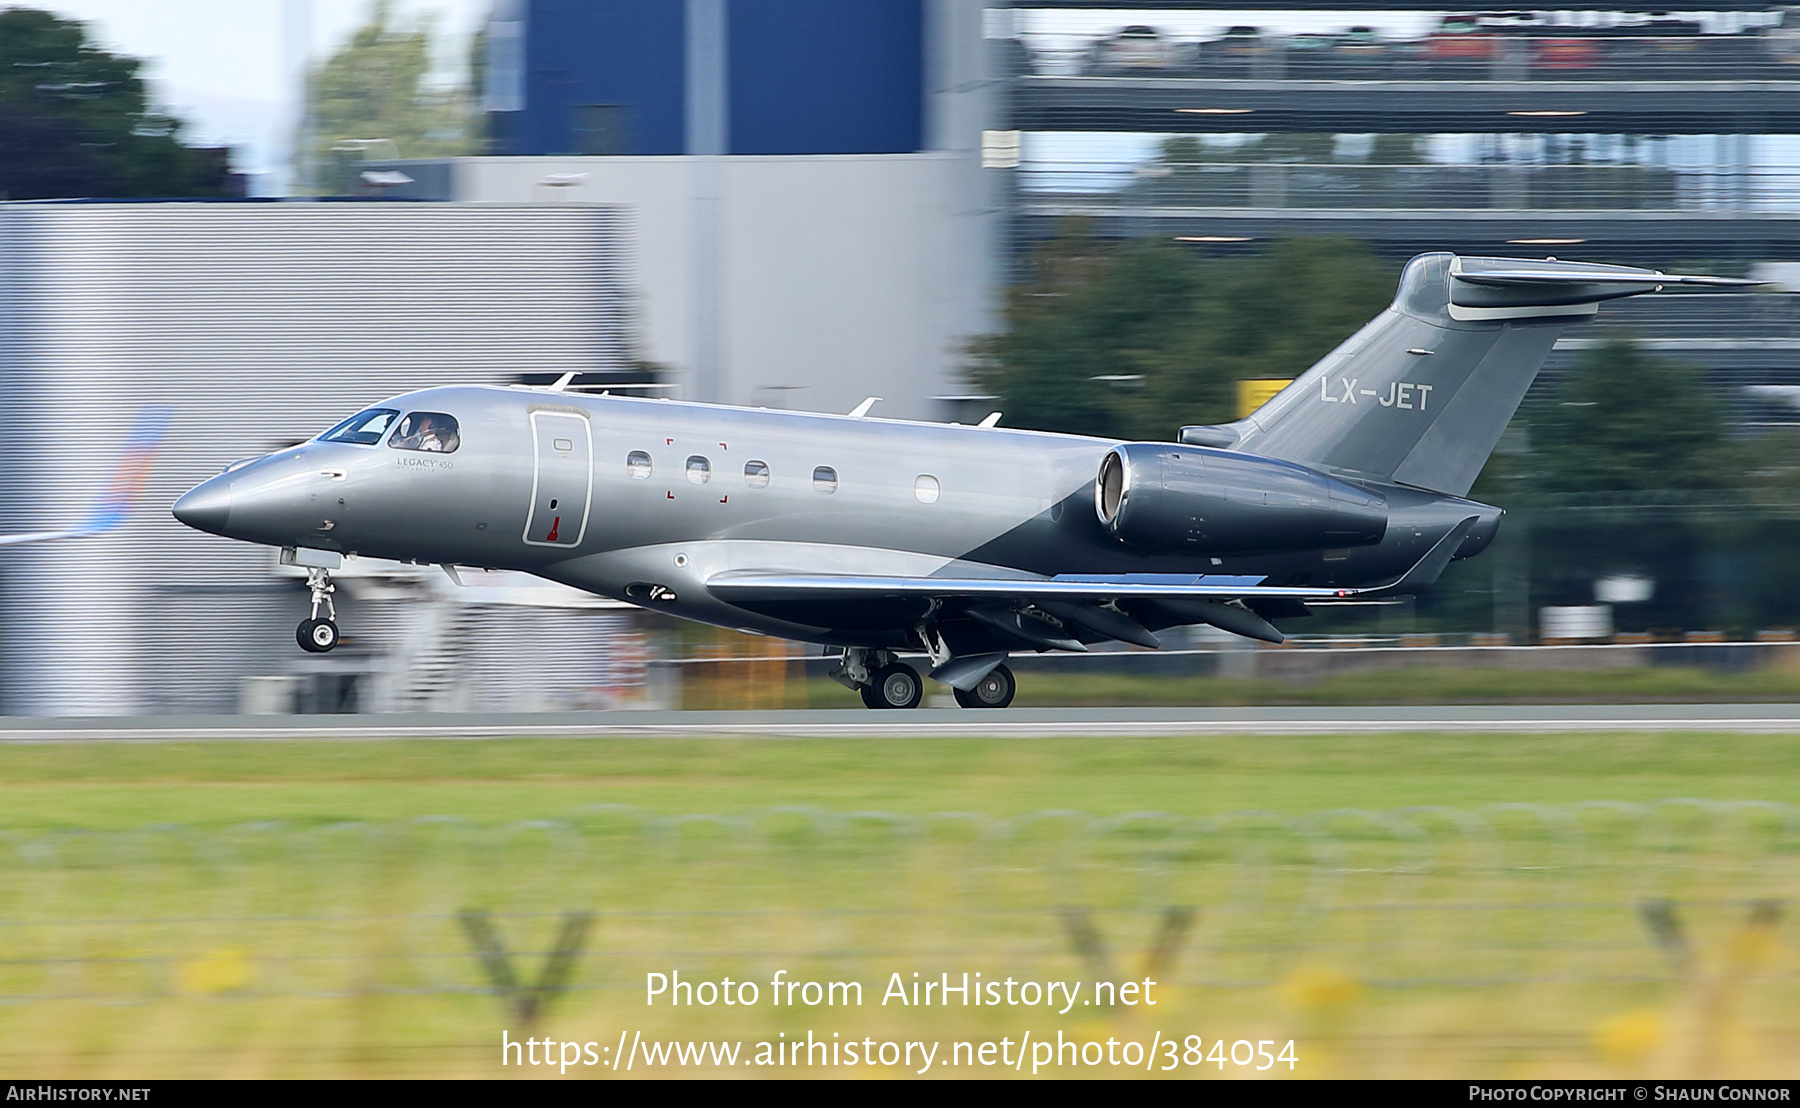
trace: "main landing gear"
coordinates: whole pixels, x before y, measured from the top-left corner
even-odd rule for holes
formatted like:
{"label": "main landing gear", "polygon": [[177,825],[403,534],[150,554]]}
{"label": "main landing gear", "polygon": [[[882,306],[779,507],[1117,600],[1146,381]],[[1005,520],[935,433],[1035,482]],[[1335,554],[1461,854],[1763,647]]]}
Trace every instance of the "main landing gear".
{"label": "main landing gear", "polygon": [[[299,624],[296,633],[297,644],[304,650],[313,653],[325,653],[335,648],[340,640],[339,630],[335,620],[335,606],[332,599],[335,588],[331,583],[329,571],[322,568],[307,568],[307,579],[311,597],[311,616]],[[319,618],[321,606],[326,610],[327,618]]]}
{"label": "main landing gear", "polygon": [[[863,648],[848,648],[840,665],[831,675],[835,680],[857,690],[865,706],[872,709],[908,709],[917,707],[923,698],[923,682],[918,672],[886,651]],[[1016,682],[1009,668],[999,663],[970,690],[955,690],[956,703],[965,708],[1003,708],[1011,705],[1016,689]]]}
{"label": "main landing gear", "polygon": [[873,709],[908,709],[916,707],[922,699],[923,685],[918,673],[905,663],[895,661],[875,671],[871,683],[860,688],[859,692],[866,707]]}
{"label": "main landing gear", "polygon": [[998,665],[969,690],[956,689],[953,693],[958,704],[965,708],[1004,708],[1010,705],[1016,692],[1016,682],[1010,669],[1003,663]]}

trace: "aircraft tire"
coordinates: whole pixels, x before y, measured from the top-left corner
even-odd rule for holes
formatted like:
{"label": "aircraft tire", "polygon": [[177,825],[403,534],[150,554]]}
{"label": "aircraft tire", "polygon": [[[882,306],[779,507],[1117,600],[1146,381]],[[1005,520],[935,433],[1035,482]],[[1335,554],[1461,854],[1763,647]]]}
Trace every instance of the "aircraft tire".
{"label": "aircraft tire", "polygon": [[297,629],[296,638],[299,645],[303,650],[313,653],[325,653],[335,648],[340,640],[339,629],[333,620],[308,619],[301,622]]}
{"label": "aircraft tire", "polygon": [[876,709],[915,709],[922,700],[923,686],[918,673],[905,663],[895,662],[878,670],[874,675],[873,684],[862,691],[865,704]]}
{"label": "aircraft tire", "polygon": [[971,690],[954,689],[955,699],[960,706],[966,708],[1006,708],[1012,703],[1016,690],[1016,681],[1008,666],[1000,663]]}

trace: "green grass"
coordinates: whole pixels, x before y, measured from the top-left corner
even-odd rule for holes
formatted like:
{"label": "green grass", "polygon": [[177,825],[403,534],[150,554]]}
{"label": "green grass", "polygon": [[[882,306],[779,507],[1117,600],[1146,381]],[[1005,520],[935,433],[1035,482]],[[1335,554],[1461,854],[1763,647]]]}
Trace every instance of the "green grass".
{"label": "green grass", "polygon": [[[454,913],[486,907],[526,978],[536,975],[565,909],[599,913],[574,983],[539,1033],[614,1044],[622,1031],[666,1038],[831,1035],[950,1039],[1169,1034],[1298,1041],[1306,1075],[1439,1076],[1795,1075],[1800,1019],[1791,921],[1759,932],[1746,920],[1750,900],[1795,901],[1800,848],[1771,815],[1650,804],[1669,796],[1800,804],[1800,742],[1790,735],[1629,734],[1543,735],[1462,734],[1015,740],[673,739],[0,745],[0,1078],[178,1076],[498,1076],[498,1035],[524,1027],[489,996]],[[874,1003],[891,972],[1091,981],[1100,971],[1072,946],[1060,909],[1086,910],[1120,976],[1142,975],[1165,907],[1194,906],[1197,920],[1164,975],[1164,1004],[1153,1012],[901,1011]],[[645,973],[678,969],[691,978],[798,976],[862,981],[871,1001],[854,1011],[648,1009],[640,997]],[[997,838],[956,819],[905,826],[773,810],[787,806],[843,814],[976,812],[993,821],[1058,808],[1107,817],[1153,809],[1196,818],[1266,810],[1181,839],[1172,825],[1048,820]],[[1682,979],[1646,934],[1636,906],[1646,897],[1673,897],[1699,969]],[[1381,821],[1311,812],[1433,808]],[[669,821],[650,833],[631,815],[590,805],[619,805]],[[693,812],[737,817],[735,826],[670,821]],[[1649,807],[1581,808],[1593,799]],[[1551,815],[1497,806],[1556,805]]]}
{"label": "green grass", "polygon": [[1337,675],[1306,683],[1264,678],[1168,678],[1104,675],[1029,673],[1019,678],[1019,706],[1146,705],[1345,705],[1603,702],[1715,702],[1800,700],[1800,671],[1765,669],[1737,674],[1678,667],[1636,667],[1617,670],[1535,670],[1416,668]]}
{"label": "green grass", "polygon": [[[1661,666],[1598,670],[1530,670],[1421,667],[1336,675],[1305,682],[1270,678],[1168,677],[1024,670],[1018,674],[1018,707],[1093,706],[1198,706],[1548,703],[1729,702],[1800,701],[1800,669],[1773,667],[1739,673]],[[818,708],[861,708],[858,695],[827,678],[807,680],[803,705]],[[927,693],[948,695],[944,687],[928,683]]]}
{"label": "green grass", "polygon": [[970,809],[1001,817],[1047,808],[1068,808],[1106,815],[1147,809],[1202,816],[1252,807],[1293,814],[1325,808],[1694,797],[1800,802],[1800,743],[1788,735],[1626,734],[1538,735],[1443,734],[1010,740],[666,739],[0,745],[0,828],[35,830],[58,828],[122,829],[169,821],[206,828],[269,819],[311,823],[453,814],[488,823],[555,816],[587,803],[630,804],[658,813],[735,812],[792,804],[913,813]]}

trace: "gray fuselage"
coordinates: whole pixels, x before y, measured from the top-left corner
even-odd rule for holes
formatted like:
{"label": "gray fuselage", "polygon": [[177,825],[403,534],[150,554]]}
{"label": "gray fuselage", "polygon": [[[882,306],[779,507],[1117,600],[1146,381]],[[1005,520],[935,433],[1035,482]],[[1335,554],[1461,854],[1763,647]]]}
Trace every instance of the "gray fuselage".
{"label": "gray fuselage", "polygon": [[1500,512],[1460,498],[1367,481],[1357,483],[1386,511],[1387,527],[1379,540],[1338,548],[1248,550],[1242,540],[1211,550],[1199,539],[1180,551],[1137,547],[1108,533],[1096,514],[1094,480],[1113,440],[1016,430],[754,409],[502,387],[452,387],[405,394],[379,407],[451,415],[461,429],[455,452],[437,453],[315,440],[238,465],[184,496],[185,519],[214,533],[258,543],[412,562],[515,569],[687,618],[811,642],[902,648],[926,611],[912,598],[850,604],[821,599],[747,608],[718,601],[704,587],[709,577],[732,569],[905,576],[1028,577],[1073,574],[1209,573],[1257,575],[1272,585],[1355,587],[1392,579],[1414,564],[1461,518],[1481,517],[1456,554],[1470,557],[1491,541]]}

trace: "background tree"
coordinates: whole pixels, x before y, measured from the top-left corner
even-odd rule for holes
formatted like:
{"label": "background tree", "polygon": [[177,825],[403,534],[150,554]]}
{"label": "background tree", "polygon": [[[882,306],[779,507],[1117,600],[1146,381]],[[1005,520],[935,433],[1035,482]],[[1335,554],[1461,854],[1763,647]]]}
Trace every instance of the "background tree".
{"label": "background tree", "polygon": [[324,64],[309,75],[302,135],[296,144],[301,164],[296,167],[303,185],[316,193],[341,194],[355,191],[364,150],[348,144],[387,140],[366,150],[370,157],[416,158],[453,156],[476,151],[475,109],[466,86],[441,87],[431,80],[437,25],[435,12],[404,24],[398,23],[391,0],[373,0],[368,20]]}
{"label": "background tree", "polygon": [[1137,439],[1170,439],[1180,424],[1224,422],[1235,417],[1235,382],[1241,378],[1294,378],[1377,314],[1390,301],[1396,274],[1359,244],[1341,239],[1318,238],[1283,242],[1262,255],[1207,258],[1171,243],[1142,241],[1119,245],[1096,242],[1078,231],[1049,243],[1038,256],[1034,280],[1011,291],[1006,311],[1008,331],[976,343],[973,377],[1001,397],[1009,425]]}
{"label": "background tree", "polygon": [[181,122],[149,107],[138,59],[106,52],[89,40],[85,25],[38,9],[0,9],[0,198],[29,199],[80,197],[214,197],[238,191],[224,150],[191,148],[180,143]]}
{"label": "background tree", "polygon": [[1716,464],[1723,440],[1722,412],[1701,371],[1681,363],[1649,354],[1628,339],[1610,339],[1585,354],[1547,398],[1528,413],[1535,485],[1551,493],[1593,493],[1713,487],[1732,483],[1734,476]]}

